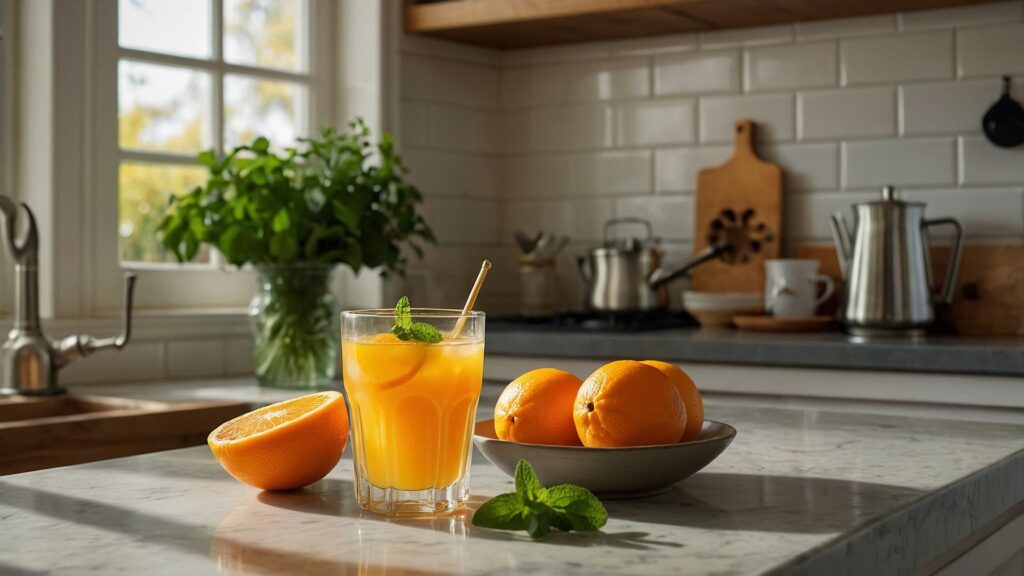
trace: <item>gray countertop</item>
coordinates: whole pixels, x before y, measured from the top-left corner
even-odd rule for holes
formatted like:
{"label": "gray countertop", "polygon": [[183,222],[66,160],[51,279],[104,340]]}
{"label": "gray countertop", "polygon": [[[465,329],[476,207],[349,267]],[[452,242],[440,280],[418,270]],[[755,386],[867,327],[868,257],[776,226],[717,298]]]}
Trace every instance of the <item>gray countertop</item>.
{"label": "gray countertop", "polygon": [[598,332],[570,332],[541,329],[515,329],[498,327],[488,329],[486,346],[489,354],[613,359],[648,357],[678,361],[776,366],[1024,376],[1024,337],[972,337],[938,336],[919,340],[885,339],[858,342],[839,332],[804,334],[766,334],[724,329],[716,330],[689,328],[630,333]]}
{"label": "gray countertop", "polygon": [[[382,573],[408,575],[463,573],[623,573],[754,574],[771,573],[832,574],[907,574],[923,567],[1024,499],[1024,426],[739,405],[708,400],[707,417],[732,423],[739,433],[731,447],[705,470],[662,495],[640,500],[606,502],[611,519],[601,534],[556,534],[541,542],[531,542],[524,534],[478,529],[470,524],[471,510],[488,497],[510,490],[511,480],[476,453],[473,462],[470,510],[437,519],[396,520],[361,511],[353,499],[351,458],[347,455],[326,479],[300,492],[264,494],[227,477],[205,446],[9,476],[0,478],[0,511],[5,539],[0,549],[0,573],[293,574]],[[103,391],[154,398],[225,398],[262,403],[295,393],[261,390],[246,381],[223,381],[108,388]],[[485,385],[480,415],[485,418],[501,387]]]}

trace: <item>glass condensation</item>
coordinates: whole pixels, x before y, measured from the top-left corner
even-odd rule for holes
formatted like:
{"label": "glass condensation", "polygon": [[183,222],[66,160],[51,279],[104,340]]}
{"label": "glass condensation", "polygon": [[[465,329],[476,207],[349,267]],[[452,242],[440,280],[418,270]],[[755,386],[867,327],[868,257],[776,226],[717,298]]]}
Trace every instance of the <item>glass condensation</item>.
{"label": "glass condensation", "polygon": [[[390,332],[394,319],[392,310],[343,312],[342,359],[344,383],[350,407],[357,501],[366,509],[386,515],[426,515],[448,513],[460,507],[468,499],[473,426],[482,383],[484,346],[484,314],[477,312],[462,317],[460,311],[413,309],[413,321],[431,324],[443,334],[445,340],[432,344],[400,340]],[[461,318],[463,329],[457,339],[452,336]]]}

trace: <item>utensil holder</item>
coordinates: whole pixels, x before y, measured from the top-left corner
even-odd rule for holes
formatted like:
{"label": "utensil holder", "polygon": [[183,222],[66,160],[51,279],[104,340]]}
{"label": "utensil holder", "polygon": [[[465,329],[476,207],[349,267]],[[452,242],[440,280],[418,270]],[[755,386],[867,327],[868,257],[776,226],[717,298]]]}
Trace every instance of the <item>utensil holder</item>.
{"label": "utensil holder", "polygon": [[558,289],[557,273],[554,260],[533,260],[521,259],[519,268],[520,278],[520,313],[526,316],[537,317],[555,315]]}

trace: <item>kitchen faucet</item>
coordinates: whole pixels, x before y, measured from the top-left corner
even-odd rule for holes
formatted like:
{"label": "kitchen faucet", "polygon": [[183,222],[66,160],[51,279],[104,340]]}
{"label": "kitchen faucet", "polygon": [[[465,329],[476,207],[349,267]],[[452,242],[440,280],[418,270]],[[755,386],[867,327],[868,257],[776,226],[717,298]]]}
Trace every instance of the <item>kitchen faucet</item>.
{"label": "kitchen faucet", "polygon": [[125,277],[125,304],[123,333],[116,337],[95,339],[87,335],[72,335],[50,342],[43,333],[39,316],[38,237],[35,219],[27,204],[20,204],[26,220],[19,238],[17,233],[19,212],[18,205],[8,198],[0,194],[0,229],[4,234],[8,251],[14,260],[16,277],[14,325],[0,351],[0,394],[49,395],[64,393],[57,380],[58,370],[73,361],[104,349],[121,349],[127,344],[131,332],[133,297],[136,275],[129,272]]}

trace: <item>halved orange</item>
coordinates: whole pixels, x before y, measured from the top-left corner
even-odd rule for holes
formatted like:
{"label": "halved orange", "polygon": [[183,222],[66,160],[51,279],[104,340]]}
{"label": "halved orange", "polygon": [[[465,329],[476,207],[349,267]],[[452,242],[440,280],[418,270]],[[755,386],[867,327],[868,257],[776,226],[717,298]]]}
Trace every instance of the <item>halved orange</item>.
{"label": "halved orange", "polygon": [[267,406],[245,414],[222,424],[208,436],[208,443],[216,459],[230,475],[242,482],[266,490],[286,490],[300,488],[320,480],[330,472],[340,459],[349,435],[349,423],[344,399],[339,392],[329,391],[316,393]]}

